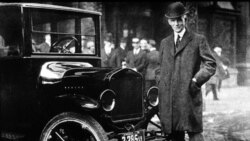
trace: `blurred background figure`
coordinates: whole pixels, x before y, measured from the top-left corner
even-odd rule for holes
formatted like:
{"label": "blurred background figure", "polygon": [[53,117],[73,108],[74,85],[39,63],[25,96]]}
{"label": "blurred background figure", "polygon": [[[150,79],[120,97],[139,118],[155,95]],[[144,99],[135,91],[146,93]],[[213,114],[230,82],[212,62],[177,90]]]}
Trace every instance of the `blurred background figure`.
{"label": "blurred background figure", "polygon": [[102,67],[110,67],[110,59],[112,52],[114,48],[114,43],[111,42],[107,40],[104,40],[104,48],[101,48],[101,53],[102,63]]}
{"label": "blurred background figure", "polygon": [[215,47],[214,50],[216,56],[215,59],[217,56],[218,60],[218,64],[219,62],[221,66],[220,70],[221,68],[221,72],[218,83],[218,91],[219,93],[222,85],[222,81],[230,77],[229,70],[228,72],[228,68],[230,64],[230,63],[229,59],[222,54],[222,48],[220,47]]}
{"label": "blurred background figure", "polygon": [[45,37],[45,41],[50,47],[51,45],[51,35],[50,34],[46,34]]}
{"label": "blurred background figure", "polygon": [[141,39],[139,44],[142,50],[145,50],[147,53],[148,49],[147,50],[148,47],[148,41],[145,39]]}
{"label": "blurred background figure", "polygon": [[95,46],[94,41],[88,41],[86,45],[86,48],[90,50],[91,54],[95,54]]}
{"label": "blurred background figure", "polygon": [[0,47],[5,47],[5,41],[2,35],[0,35]]}
{"label": "blurred background figure", "polygon": [[215,100],[219,100],[218,97],[218,93],[221,87],[222,81],[223,80],[227,78],[229,78],[229,74],[228,70],[229,62],[226,58],[222,57],[222,48],[218,46],[215,46],[213,50],[213,55],[216,60],[216,63],[217,65],[215,74],[212,76],[206,84],[206,94],[207,96],[209,92],[212,92],[213,94],[213,99]]}
{"label": "blurred background figure", "polygon": [[36,43],[35,39],[32,39],[32,52],[36,52]]}
{"label": "blurred background figure", "polygon": [[[110,58],[109,63],[109,67],[118,67],[122,68],[122,62],[125,63],[126,52],[126,48],[127,42],[123,37],[120,41],[119,47],[115,49],[114,50],[111,55]],[[123,64],[123,69],[124,67],[127,64]]]}
{"label": "blurred background figure", "polygon": [[146,49],[148,50],[148,52],[146,56],[147,66],[146,65],[145,81],[145,91],[146,93],[149,89],[151,87],[156,85],[155,72],[156,70],[159,66],[159,51],[157,51],[155,46],[156,44],[155,40],[151,39],[148,41],[149,43]]}
{"label": "blurred background figure", "polygon": [[86,43],[86,47],[83,46],[82,49],[82,53],[85,54],[94,54],[95,52],[95,45],[93,41],[89,41]]}
{"label": "blurred background figure", "polygon": [[139,39],[137,38],[132,38],[132,42],[133,50],[131,50],[127,53],[126,60],[127,67],[128,67],[136,71],[141,73],[144,77],[145,73],[146,61],[146,52],[143,50],[141,48],[139,44]]}
{"label": "blurred background figure", "polygon": [[81,36],[81,50],[84,55],[86,48],[86,37],[85,36]]}
{"label": "blurred background figure", "polygon": [[[34,47],[35,47],[34,50],[35,52],[39,52],[46,53],[50,52],[51,38],[49,34],[46,34],[43,39],[42,43],[38,44],[36,43]],[[33,40],[32,43],[34,41],[35,42],[37,41]]]}

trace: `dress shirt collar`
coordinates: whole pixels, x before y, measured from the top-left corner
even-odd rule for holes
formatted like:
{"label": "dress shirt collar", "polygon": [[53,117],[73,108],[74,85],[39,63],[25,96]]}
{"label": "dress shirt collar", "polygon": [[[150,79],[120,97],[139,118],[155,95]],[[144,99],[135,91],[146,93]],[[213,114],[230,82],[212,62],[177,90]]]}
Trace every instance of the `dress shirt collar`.
{"label": "dress shirt collar", "polygon": [[133,52],[134,54],[138,54],[140,50],[140,48],[135,49],[134,47]]}
{"label": "dress shirt collar", "polygon": [[176,42],[179,34],[180,38],[180,42],[181,41],[186,31],[186,28],[185,28],[179,33],[174,32],[174,40],[176,44]]}

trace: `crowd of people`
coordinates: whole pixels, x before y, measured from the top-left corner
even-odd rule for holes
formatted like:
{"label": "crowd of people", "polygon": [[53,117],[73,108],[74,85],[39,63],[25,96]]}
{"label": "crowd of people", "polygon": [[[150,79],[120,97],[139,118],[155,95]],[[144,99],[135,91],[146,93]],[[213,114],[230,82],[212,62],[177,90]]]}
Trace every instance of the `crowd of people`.
{"label": "crowd of people", "polygon": [[144,38],[140,39],[136,37],[132,38],[132,45],[133,49],[132,50],[128,50],[127,40],[123,38],[120,40],[119,47],[115,48],[113,43],[109,41],[104,40],[104,48],[101,49],[102,62],[102,66],[105,67],[129,68],[130,68],[142,74],[145,81],[145,92],[152,86],[156,85],[155,76],[155,70],[160,67],[159,66],[158,59],[159,61],[159,50],[158,52],[156,48],[156,44],[155,40],[151,39],[148,39],[148,40]]}

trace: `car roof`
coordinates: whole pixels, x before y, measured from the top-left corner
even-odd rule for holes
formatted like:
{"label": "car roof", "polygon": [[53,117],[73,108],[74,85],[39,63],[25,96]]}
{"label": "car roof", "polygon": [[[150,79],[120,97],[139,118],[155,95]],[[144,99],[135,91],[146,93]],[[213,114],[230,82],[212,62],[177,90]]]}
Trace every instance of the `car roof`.
{"label": "car roof", "polygon": [[21,7],[36,8],[48,9],[59,10],[67,11],[76,12],[87,13],[97,15],[101,15],[101,12],[94,11],[81,9],[77,8],[63,6],[55,5],[48,4],[32,3],[0,3],[0,6],[16,6]]}

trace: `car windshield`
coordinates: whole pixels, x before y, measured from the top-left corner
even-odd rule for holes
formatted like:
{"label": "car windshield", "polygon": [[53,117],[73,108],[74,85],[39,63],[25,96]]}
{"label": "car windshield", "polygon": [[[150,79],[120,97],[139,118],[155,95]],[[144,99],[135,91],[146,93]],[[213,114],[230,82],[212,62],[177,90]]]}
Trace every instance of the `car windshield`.
{"label": "car windshield", "polygon": [[31,38],[32,45],[32,49],[33,53],[37,53],[42,54],[40,53],[53,54],[87,54],[94,55],[96,54],[95,41],[96,34],[95,23],[94,17],[87,14],[59,11],[39,9],[32,9],[31,15],[32,33]]}

